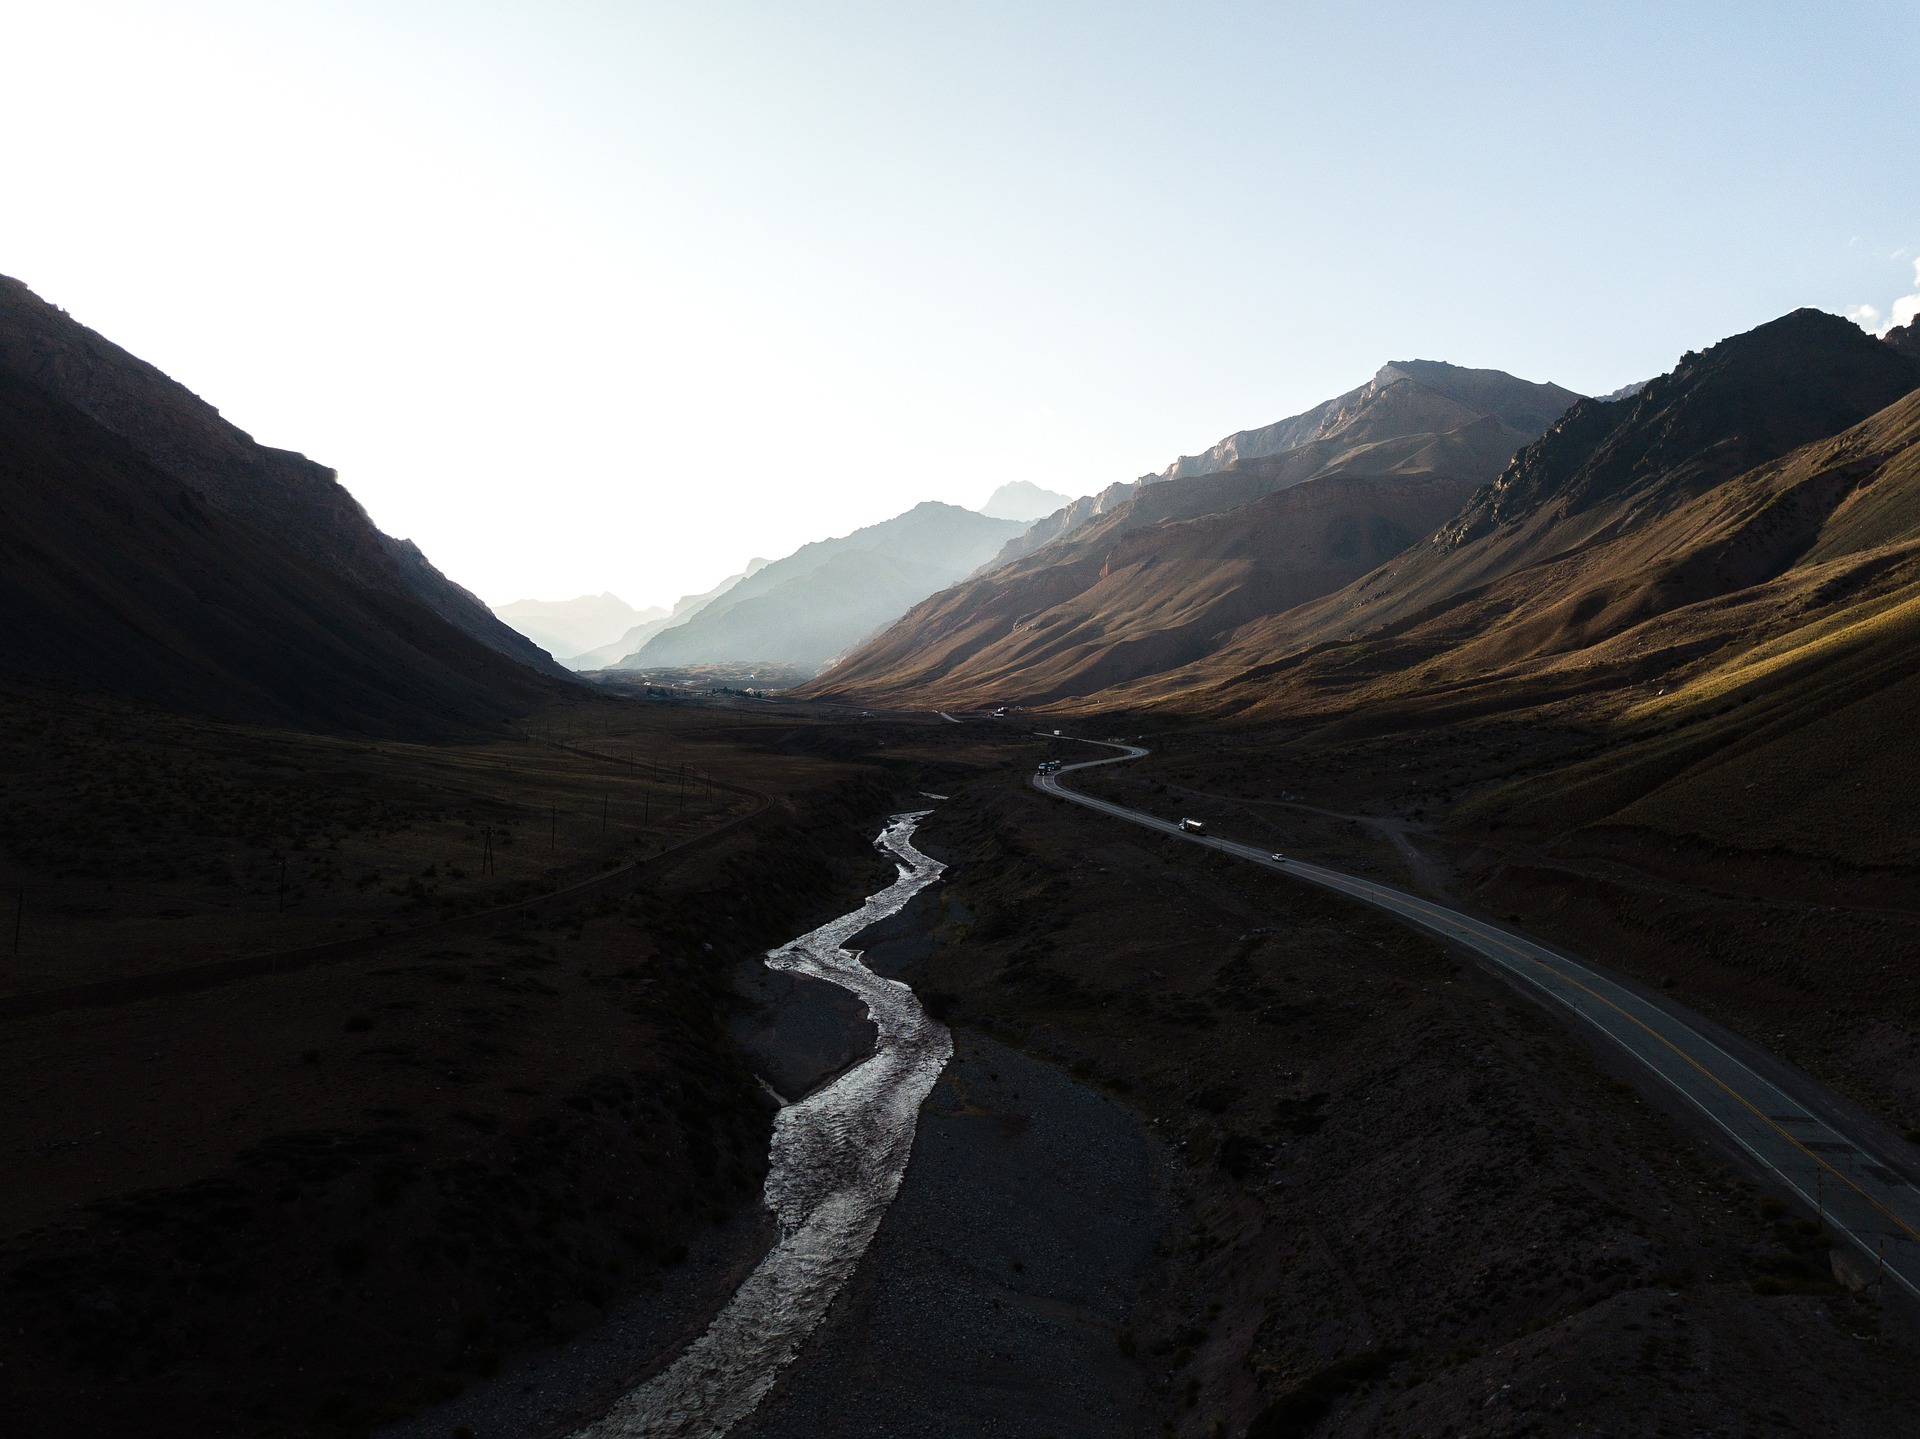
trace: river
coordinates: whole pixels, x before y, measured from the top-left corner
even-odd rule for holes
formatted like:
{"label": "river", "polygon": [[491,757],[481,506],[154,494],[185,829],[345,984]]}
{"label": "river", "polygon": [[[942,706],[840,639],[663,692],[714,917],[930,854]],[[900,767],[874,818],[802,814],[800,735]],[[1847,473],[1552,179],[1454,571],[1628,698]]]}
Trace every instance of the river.
{"label": "river", "polygon": [[838,1079],[777,1113],[764,1198],[780,1222],[781,1237],[706,1330],[671,1365],[618,1400],[604,1417],[576,1432],[576,1439],[719,1439],[753,1411],[820,1321],[864,1254],[900,1186],[911,1153],[920,1109],[954,1051],[951,1033],[926,1013],[908,986],[873,974],[845,944],[857,933],[896,913],[944,873],[944,866],[916,849],[911,838],[925,811],[893,817],[875,842],[898,862],[898,879],[856,909],[767,954],[767,965],[839,985],[863,1001],[876,1031],[874,1054]]}

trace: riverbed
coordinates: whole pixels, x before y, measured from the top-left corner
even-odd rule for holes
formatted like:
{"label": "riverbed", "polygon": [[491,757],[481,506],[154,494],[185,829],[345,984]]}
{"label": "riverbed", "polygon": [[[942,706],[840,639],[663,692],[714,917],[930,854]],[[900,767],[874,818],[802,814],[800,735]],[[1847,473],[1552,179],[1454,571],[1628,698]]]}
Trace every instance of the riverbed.
{"label": "riverbed", "polygon": [[778,1112],[775,1122],[764,1200],[780,1224],[780,1238],[704,1333],[667,1368],[620,1399],[604,1417],[576,1432],[580,1439],[720,1439],[755,1409],[820,1322],[864,1255],[897,1192],[912,1151],[919,1111],[954,1050],[949,1030],[927,1015],[907,984],[875,975],[846,944],[853,936],[896,913],[941,876],[945,866],[915,848],[911,838],[921,813],[892,818],[876,842],[899,864],[898,878],[862,906],[768,954],[768,967],[838,985],[862,1001],[875,1034],[875,1053],[838,1079]]}

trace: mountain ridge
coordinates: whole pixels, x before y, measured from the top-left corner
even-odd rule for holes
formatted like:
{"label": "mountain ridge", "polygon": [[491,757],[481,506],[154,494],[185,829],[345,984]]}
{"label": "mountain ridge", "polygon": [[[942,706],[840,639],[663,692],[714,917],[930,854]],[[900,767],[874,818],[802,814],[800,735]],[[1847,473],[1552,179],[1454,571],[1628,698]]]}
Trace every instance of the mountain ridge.
{"label": "mountain ridge", "polygon": [[[891,702],[922,691],[942,703],[1042,703],[1132,679],[1144,670],[1190,662],[1217,638],[1262,613],[1304,602],[1371,569],[1442,522],[1532,437],[1498,415],[1463,404],[1460,394],[1477,395],[1524,423],[1541,423],[1570,392],[1489,371],[1468,371],[1431,361],[1382,367],[1368,383],[1263,432],[1270,438],[1284,430],[1287,448],[1184,476],[1112,487],[1053,518],[1052,535],[1022,555],[1002,555],[953,591],[933,597],[802,692]],[[1436,389],[1421,374],[1450,381]]]}
{"label": "mountain ridge", "polygon": [[[1802,310],[1683,358],[1675,369],[1623,401],[1582,400],[1427,540],[1348,586],[1290,612],[1253,623],[1189,670],[1143,679],[1107,697],[1111,703],[1271,712],[1278,706],[1340,707],[1378,683],[1398,693],[1422,678],[1454,688],[1532,653],[1550,654],[1566,606],[1614,614],[1624,581],[1578,578],[1621,555],[1721,489],[1873,418],[1920,387],[1920,365],[1835,316]],[[1268,680],[1280,686],[1271,697],[1260,692]]]}
{"label": "mountain ridge", "polygon": [[549,655],[496,618],[479,598],[441,573],[411,540],[397,539],[379,530],[331,469],[295,452],[261,445],[193,392],[32,292],[23,282],[0,274],[0,363],[65,401],[132,445],[157,468],[289,549],[316,560],[359,586],[412,597],[475,639],[520,663],[557,677],[571,677]]}

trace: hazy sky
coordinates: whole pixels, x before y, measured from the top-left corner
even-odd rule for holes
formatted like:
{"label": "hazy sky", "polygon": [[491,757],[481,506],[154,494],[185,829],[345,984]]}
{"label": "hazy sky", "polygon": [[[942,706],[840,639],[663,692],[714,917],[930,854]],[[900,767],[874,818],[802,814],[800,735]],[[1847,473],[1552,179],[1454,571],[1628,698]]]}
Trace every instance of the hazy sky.
{"label": "hazy sky", "polygon": [[1006,478],[1082,493],[1330,397],[1393,358],[1443,358],[1598,392],[1667,368],[1679,354],[1803,304],[1883,318],[1920,289],[1920,6],[1893,4],[1138,5],[1123,3],[405,3],[8,3],[0,268],[185,382],[258,437],[332,464],[376,518],[491,602],[613,589],[637,605],[704,588],[748,558],[882,518],[927,497],[976,506]]}

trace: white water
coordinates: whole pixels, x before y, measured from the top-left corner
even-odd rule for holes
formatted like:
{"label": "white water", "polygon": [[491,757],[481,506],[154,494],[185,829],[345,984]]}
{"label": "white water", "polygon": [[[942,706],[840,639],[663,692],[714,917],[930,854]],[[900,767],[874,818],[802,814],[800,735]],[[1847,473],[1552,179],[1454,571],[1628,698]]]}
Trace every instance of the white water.
{"label": "white water", "polygon": [[919,1109],[953,1052],[951,1033],[927,1015],[907,985],[874,975],[845,944],[855,933],[896,912],[943,873],[945,867],[914,848],[910,838],[924,812],[893,818],[875,842],[899,862],[899,879],[853,911],[767,955],[768,966],[830,981],[863,999],[876,1030],[876,1053],[833,1083],[780,1111],[775,1120],[764,1200],[780,1220],[781,1238],[706,1330],[671,1366],[618,1400],[605,1417],[577,1432],[575,1439],[718,1439],[753,1411],[820,1320],[864,1253],[900,1185],[913,1145]]}

